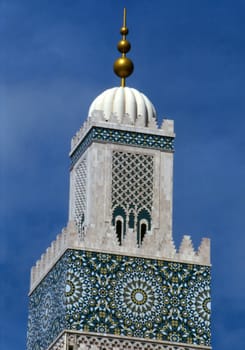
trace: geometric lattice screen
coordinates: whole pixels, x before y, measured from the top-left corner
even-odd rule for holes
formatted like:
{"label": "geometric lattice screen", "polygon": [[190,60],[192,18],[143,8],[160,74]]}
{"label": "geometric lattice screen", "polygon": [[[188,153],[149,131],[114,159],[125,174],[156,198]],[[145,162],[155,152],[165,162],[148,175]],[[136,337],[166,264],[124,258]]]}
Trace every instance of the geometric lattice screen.
{"label": "geometric lattice screen", "polygon": [[[145,154],[114,151],[112,155],[112,225],[116,227],[116,231],[119,242],[120,245],[127,233],[128,228],[133,229],[136,234],[135,239],[137,242],[138,246],[142,244],[146,232],[151,229],[153,197],[153,156]],[[118,221],[121,221],[120,226],[118,230]]]}
{"label": "geometric lattice screen", "polygon": [[62,330],[66,329],[89,332],[159,340],[190,344],[210,346],[210,267],[192,264],[171,262],[162,260],[134,257],[69,249],[61,258],[30,296],[30,305],[28,335],[28,350],[44,350],[58,335]]}
{"label": "geometric lattice screen", "polygon": [[78,228],[79,233],[82,234],[82,227],[85,217],[86,208],[87,182],[87,159],[83,158],[80,162],[78,166],[75,171],[75,221]]}
{"label": "geometric lattice screen", "polygon": [[112,207],[114,208],[118,205],[122,206],[127,213],[130,209],[134,209],[137,212],[143,207],[147,208],[150,213],[152,209],[153,191],[153,156],[142,154],[130,153],[115,151],[112,156]]}

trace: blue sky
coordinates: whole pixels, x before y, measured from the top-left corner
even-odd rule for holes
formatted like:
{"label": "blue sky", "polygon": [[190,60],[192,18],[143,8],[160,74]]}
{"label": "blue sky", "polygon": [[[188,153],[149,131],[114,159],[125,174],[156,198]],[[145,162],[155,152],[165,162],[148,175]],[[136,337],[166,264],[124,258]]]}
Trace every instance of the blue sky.
{"label": "blue sky", "polygon": [[68,154],[71,138],[85,120],[90,103],[101,91],[119,84],[118,78],[112,73],[112,65],[118,54],[116,49],[124,5],[128,10],[129,39],[133,47],[129,56],[134,60],[135,70],[127,84],[144,92],[151,100],[157,109],[159,121],[164,117],[175,120],[176,144],[174,171],[174,236],[177,247],[183,234],[191,234],[196,249],[204,235],[212,239],[212,341],[213,349],[227,350],[235,346],[236,350],[245,350],[245,217],[244,213],[245,195],[245,142],[244,138],[245,122],[245,46],[244,42],[245,24],[245,0],[168,0],[140,1],[106,0],[102,1],[62,0],[0,0],[1,45],[0,62],[1,166],[1,230],[0,261],[1,265],[0,344],[2,349],[15,350],[25,349],[28,305],[29,270],[55,237],[66,224],[68,215],[69,164]]}

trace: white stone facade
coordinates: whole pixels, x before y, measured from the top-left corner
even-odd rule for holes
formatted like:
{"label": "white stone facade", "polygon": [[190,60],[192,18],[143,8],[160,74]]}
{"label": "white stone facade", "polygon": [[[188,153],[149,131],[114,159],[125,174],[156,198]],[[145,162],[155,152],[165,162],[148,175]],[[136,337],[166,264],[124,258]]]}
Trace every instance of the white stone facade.
{"label": "white stone facade", "polygon": [[[157,246],[162,246],[167,253],[166,257],[174,257],[174,246],[172,242],[172,203],[173,181],[173,153],[159,150],[112,143],[105,143],[93,142],[84,153],[71,170],[70,202],[69,221],[78,221],[76,216],[77,184],[77,171],[86,160],[87,168],[86,191],[86,196],[85,212],[84,225],[84,234],[88,248],[103,248],[108,249],[108,243],[111,249],[116,242],[113,243],[114,239],[111,240],[110,233],[116,229],[112,225],[112,199],[113,187],[112,170],[113,166],[112,161],[114,152],[120,152],[125,154],[148,156],[152,157],[153,161],[152,185],[153,189],[152,195],[153,203],[151,210],[152,214],[152,224],[145,238],[149,242],[142,245],[142,254],[151,248],[154,252]],[[152,134],[148,131],[154,131],[153,135],[170,136],[174,137],[172,121],[165,121],[169,128],[168,130],[161,129],[155,130],[143,128],[124,127],[123,130],[136,132],[140,134]],[[131,237],[128,237],[130,232],[125,232],[125,239],[122,245],[127,245],[127,249],[128,253],[135,253],[136,237],[134,233],[130,233]],[[105,123],[90,123],[90,127],[86,129],[88,133],[93,126],[101,126],[109,128],[116,131],[119,127],[118,125]],[[87,133],[82,131],[80,137],[72,151],[82,142]],[[142,188],[142,193],[138,193],[139,198],[144,194]],[[110,242],[105,243],[108,237],[110,237]],[[129,166],[133,167],[133,163]],[[138,166],[138,173],[140,169]]]}
{"label": "white stone facade", "polygon": [[[210,242],[208,238],[203,239],[198,250],[194,250],[190,236],[185,235],[179,249],[175,247],[172,236],[173,161],[173,153],[159,150],[112,143],[93,142],[85,151],[73,167],[70,174],[70,187],[69,222],[67,226],[51,245],[32,269],[31,278],[31,291],[36,286],[67,248],[78,248],[90,250],[102,250],[107,252],[172,260],[179,262],[187,262],[206,265],[210,265]],[[122,152],[127,154],[148,156],[153,158],[153,189],[152,222],[151,229],[147,231],[141,246],[137,242],[137,232],[131,228],[127,228],[122,244],[119,245],[115,227],[112,223],[112,166],[113,152]],[[105,127],[105,123],[94,122],[90,121],[86,123],[76,136],[76,142],[72,144],[72,154],[89,132],[93,126]],[[157,130],[147,129],[147,133],[174,137],[173,122],[165,119],[161,128]],[[133,131],[144,134],[147,128],[135,128],[106,123],[106,126],[113,130],[121,129],[129,131]],[[79,226],[79,214],[84,213],[84,219]]]}

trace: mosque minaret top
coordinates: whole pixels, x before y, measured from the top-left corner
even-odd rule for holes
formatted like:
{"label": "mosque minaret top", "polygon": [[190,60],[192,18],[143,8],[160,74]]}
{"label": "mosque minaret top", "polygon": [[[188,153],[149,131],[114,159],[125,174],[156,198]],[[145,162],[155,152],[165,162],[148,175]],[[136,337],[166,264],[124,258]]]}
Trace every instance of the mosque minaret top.
{"label": "mosque minaret top", "polygon": [[128,349],[137,350],[146,349],[211,350],[210,343],[210,241],[205,237],[196,252],[189,235],[184,235],[180,248],[176,249],[173,237],[173,187],[174,125],[172,120],[164,119],[161,125],[157,125],[155,108],[148,98],[137,90],[126,86],[126,79],[133,71],[133,63],[126,55],[131,46],[127,40],[126,13],[125,9],[118,50],[123,55],[114,62],[114,70],[121,80],[121,85],[106,90],[96,97],[90,106],[87,119],[72,140],[70,158],[69,216],[67,225],[33,267],[31,275],[27,350],[101,350]]}
{"label": "mosque minaret top", "polygon": [[157,126],[156,110],[150,100],[142,93],[135,89],[126,86],[126,78],[132,74],[134,68],[133,63],[125,54],[130,50],[131,46],[129,42],[126,38],[128,31],[126,24],[126,10],[124,7],[123,25],[120,31],[122,38],[118,43],[117,47],[119,52],[123,55],[115,61],[113,67],[115,74],[121,78],[121,86],[112,88],[106,90],[96,97],[90,106],[89,110],[88,117],[94,121],[106,122],[141,127],[149,127],[155,129]]}

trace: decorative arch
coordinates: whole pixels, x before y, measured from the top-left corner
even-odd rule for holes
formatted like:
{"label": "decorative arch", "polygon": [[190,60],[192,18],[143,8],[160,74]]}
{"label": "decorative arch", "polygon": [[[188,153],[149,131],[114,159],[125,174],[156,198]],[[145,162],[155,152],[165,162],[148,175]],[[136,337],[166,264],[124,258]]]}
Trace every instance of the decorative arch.
{"label": "decorative arch", "polygon": [[119,243],[119,245],[122,245],[122,241],[125,235],[124,226],[124,218],[121,216],[117,216],[115,219],[115,225],[116,233]]}
{"label": "decorative arch", "polygon": [[139,247],[142,245],[144,239],[147,232],[148,231],[151,229],[151,216],[149,212],[146,208],[144,208],[138,213],[137,220],[137,243]]}
{"label": "decorative arch", "polygon": [[139,224],[139,243],[137,244],[142,245],[144,238],[148,230],[148,226],[149,224],[147,220],[143,219],[142,219]]}
{"label": "decorative arch", "polygon": [[125,236],[126,232],[126,213],[125,209],[121,206],[114,207],[112,219],[112,224],[115,228],[116,233],[120,246],[122,243],[122,241]]}

